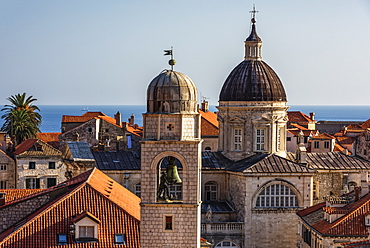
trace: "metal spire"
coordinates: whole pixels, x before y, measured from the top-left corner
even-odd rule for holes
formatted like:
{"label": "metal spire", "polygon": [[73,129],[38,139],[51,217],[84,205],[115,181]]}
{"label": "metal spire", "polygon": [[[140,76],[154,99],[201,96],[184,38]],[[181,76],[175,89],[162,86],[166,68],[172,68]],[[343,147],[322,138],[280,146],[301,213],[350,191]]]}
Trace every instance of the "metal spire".
{"label": "metal spire", "polygon": [[173,48],[172,45],[170,50],[164,50],[164,54],[165,52],[164,56],[171,55],[171,59],[168,61],[170,62],[168,62],[171,67],[172,72],[173,71],[173,67],[176,63],[176,60],[173,59]]}
{"label": "metal spire", "polygon": [[255,23],[256,21],[256,17],[255,19],[256,13],[260,12],[255,9],[255,4],[253,4],[253,10],[248,12],[251,13],[252,17],[251,19],[252,23]]}

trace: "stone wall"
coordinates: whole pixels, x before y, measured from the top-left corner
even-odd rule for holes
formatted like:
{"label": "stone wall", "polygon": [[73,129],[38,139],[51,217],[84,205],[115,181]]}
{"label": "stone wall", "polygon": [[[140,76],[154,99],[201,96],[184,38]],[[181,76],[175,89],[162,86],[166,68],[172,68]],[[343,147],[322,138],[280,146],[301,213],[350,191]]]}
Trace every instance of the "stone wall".
{"label": "stone wall", "polygon": [[[17,188],[22,189],[26,188],[26,178],[36,178],[40,179],[40,188],[47,188],[47,178],[56,178],[56,185],[67,180],[66,175],[66,165],[62,161],[61,156],[44,156],[40,157],[24,157],[17,159],[18,175]],[[35,169],[29,169],[29,162],[36,162]],[[55,162],[55,169],[49,169],[49,162]]]}
{"label": "stone wall", "polygon": [[28,215],[30,214],[48,202],[50,198],[49,195],[44,194],[29,200],[21,202],[17,204],[14,204],[8,207],[6,207],[0,208],[0,233],[2,232],[23,219]]}
{"label": "stone wall", "polygon": [[313,182],[318,182],[319,187],[318,188],[318,197],[317,199],[313,199],[314,203],[315,204],[319,203],[323,201],[323,197],[331,195],[336,195],[338,196],[342,194],[343,186],[343,173],[339,172],[329,172],[331,173],[319,172],[321,173],[316,173],[313,178]]}
{"label": "stone wall", "polygon": [[1,186],[7,186],[2,188],[12,189],[16,188],[16,170],[15,161],[11,158],[1,151],[0,152],[0,164],[1,168],[0,173],[0,181],[2,181],[3,182]]}

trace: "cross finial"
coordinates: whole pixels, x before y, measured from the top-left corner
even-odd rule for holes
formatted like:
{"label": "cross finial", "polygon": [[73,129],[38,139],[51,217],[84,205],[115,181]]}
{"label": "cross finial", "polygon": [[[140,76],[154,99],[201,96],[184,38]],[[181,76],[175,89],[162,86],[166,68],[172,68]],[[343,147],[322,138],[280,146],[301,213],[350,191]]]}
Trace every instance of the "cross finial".
{"label": "cross finial", "polygon": [[253,10],[252,11],[248,11],[252,14],[252,21],[256,19],[255,18],[256,13],[260,12],[255,9],[255,4],[253,4]]}

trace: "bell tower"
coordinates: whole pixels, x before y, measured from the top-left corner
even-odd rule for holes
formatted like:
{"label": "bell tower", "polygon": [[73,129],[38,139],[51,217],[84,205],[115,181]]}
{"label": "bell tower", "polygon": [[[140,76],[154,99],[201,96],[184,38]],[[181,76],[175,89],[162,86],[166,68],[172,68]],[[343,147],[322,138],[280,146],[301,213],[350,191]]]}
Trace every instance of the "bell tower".
{"label": "bell tower", "polygon": [[[171,70],[163,70],[149,85],[147,91],[147,112],[143,114],[144,134],[141,144],[141,224],[140,228],[141,236],[141,248],[200,248],[200,205],[201,151],[200,124],[200,115],[197,110],[197,91],[195,85],[189,77],[181,73]],[[173,67],[175,60],[171,59],[169,64]],[[166,55],[172,55],[172,50],[167,50]]]}

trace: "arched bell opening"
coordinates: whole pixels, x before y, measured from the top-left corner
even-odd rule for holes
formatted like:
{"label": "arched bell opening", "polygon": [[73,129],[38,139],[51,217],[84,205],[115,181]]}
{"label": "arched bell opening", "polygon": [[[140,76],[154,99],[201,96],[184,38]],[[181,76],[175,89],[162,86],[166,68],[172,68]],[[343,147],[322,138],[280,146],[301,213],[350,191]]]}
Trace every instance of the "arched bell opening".
{"label": "arched bell opening", "polygon": [[169,156],[162,158],[158,164],[157,168],[158,172],[157,175],[158,184],[157,182],[158,187],[157,192],[157,202],[181,202],[183,197],[182,188],[182,180],[179,174],[179,171],[182,171],[182,165],[180,161],[176,158],[172,156]]}

